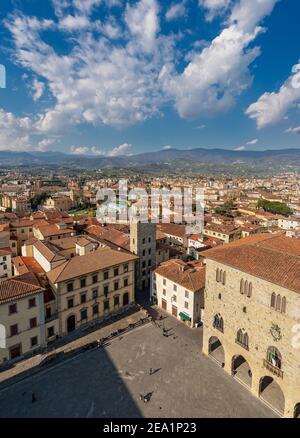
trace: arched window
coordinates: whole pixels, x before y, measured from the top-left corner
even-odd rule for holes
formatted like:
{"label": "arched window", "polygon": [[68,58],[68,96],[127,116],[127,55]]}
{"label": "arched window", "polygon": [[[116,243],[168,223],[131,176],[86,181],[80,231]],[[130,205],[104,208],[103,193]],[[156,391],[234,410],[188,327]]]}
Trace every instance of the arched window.
{"label": "arched window", "polygon": [[276,302],[276,311],[281,311],[281,295],[279,295],[281,294],[277,295]]}
{"label": "arched window", "polygon": [[267,353],[267,361],[272,365],[277,368],[281,369],[282,363],[282,358],[281,354],[277,348],[275,347],[269,347]]}
{"label": "arched window", "polygon": [[243,344],[247,349],[249,346],[249,337],[247,333],[245,333],[243,339]]}
{"label": "arched window", "polygon": [[241,279],[240,284],[240,293],[243,294],[244,292],[244,279]]}
{"label": "arched window", "polygon": [[237,333],[237,339],[238,343],[242,344],[243,342],[243,333],[241,329],[239,329]]}
{"label": "arched window", "polygon": [[251,298],[252,294],[252,283],[249,283],[248,288],[247,297],[250,298]]}
{"label": "arched window", "polygon": [[286,313],[286,298],[284,297],[282,298],[281,307],[281,313]]}
{"label": "arched window", "polygon": [[217,329],[222,332],[223,332],[224,328],[224,324],[223,319],[220,315],[221,314],[216,314],[213,319],[213,327]]}
{"label": "arched window", "polygon": [[216,273],[216,281],[219,282],[220,274],[219,268],[217,268]]}
{"label": "arched window", "polygon": [[273,292],[271,298],[271,308],[274,308],[275,310],[276,302],[276,296],[275,292]]}
{"label": "arched window", "polygon": [[246,294],[247,296],[248,290],[248,282],[246,279],[244,286],[244,294]]}
{"label": "arched window", "polygon": [[224,271],[223,273],[222,282],[224,286],[226,283],[226,271]]}
{"label": "arched window", "polygon": [[220,317],[219,322],[219,329],[222,333],[224,330],[224,322],[222,317]]}

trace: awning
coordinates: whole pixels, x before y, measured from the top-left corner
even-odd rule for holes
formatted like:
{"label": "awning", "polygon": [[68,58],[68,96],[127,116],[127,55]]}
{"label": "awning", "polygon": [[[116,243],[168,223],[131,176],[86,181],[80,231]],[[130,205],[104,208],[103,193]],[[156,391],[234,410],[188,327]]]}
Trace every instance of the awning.
{"label": "awning", "polygon": [[180,312],[179,315],[184,321],[191,321],[191,318],[183,312]]}

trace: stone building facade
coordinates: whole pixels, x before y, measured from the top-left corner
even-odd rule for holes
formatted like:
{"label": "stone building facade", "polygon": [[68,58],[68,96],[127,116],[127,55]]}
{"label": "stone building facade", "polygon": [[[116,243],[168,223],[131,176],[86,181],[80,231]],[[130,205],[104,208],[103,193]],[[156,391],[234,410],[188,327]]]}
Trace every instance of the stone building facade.
{"label": "stone building facade", "polygon": [[226,371],[250,389],[255,396],[259,397],[283,417],[300,417],[300,274],[300,240],[279,236],[262,235],[244,239],[238,243],[229,244],[206,252],[206,280],[204,326],[203,352],[213,358],[223,366]]}

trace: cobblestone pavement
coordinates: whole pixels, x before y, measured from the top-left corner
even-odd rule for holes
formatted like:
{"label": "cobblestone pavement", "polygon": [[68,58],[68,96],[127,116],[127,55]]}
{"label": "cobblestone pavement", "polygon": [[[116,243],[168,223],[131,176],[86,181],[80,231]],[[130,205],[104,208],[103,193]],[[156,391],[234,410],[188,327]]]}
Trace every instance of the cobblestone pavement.
{"label": "cobblestone pavement", "polygon": [[[190,329],[170,316],[159,323],[168,331],[168,337],[163,336],[162,329],[153,324],[147,324],[111,341],[105,348],[99,348],[81,353],[10,386],[0,391],[0,417],[84,417],[125,418],[140,417],[157,418],[170,417],[174,418],[221,417],[237,418],[272,417],[276,416],[271,410],[211,360],[201,353],[202,329]],[[140,398],[147,395],[150,401],[146,403]],[[32,402],[32,394],[36,396],[36,401]]]}

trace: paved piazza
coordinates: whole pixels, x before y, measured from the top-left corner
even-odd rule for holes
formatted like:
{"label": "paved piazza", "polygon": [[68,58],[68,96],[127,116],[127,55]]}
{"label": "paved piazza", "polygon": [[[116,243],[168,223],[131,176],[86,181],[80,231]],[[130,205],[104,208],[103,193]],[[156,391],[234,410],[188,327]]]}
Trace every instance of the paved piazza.
{"label": "paved piazza", "polygon": [[[184,417],[276,417],[274,413],[211,360],[200,353],[202,333],[200,329],[191,330],[170,316],[162,321],[170,336],[164,337],[160,329],[150,323],[112,341],[107,347],[85,352],[14,384],[0,391],[0,417],[120,417]],[[147,404],[140,400],[140,394],[150,394],[150,400]],[[32,402],[32,393],[35,393],[36,401]],[[150,367],[154,372],[150,376]]]}

